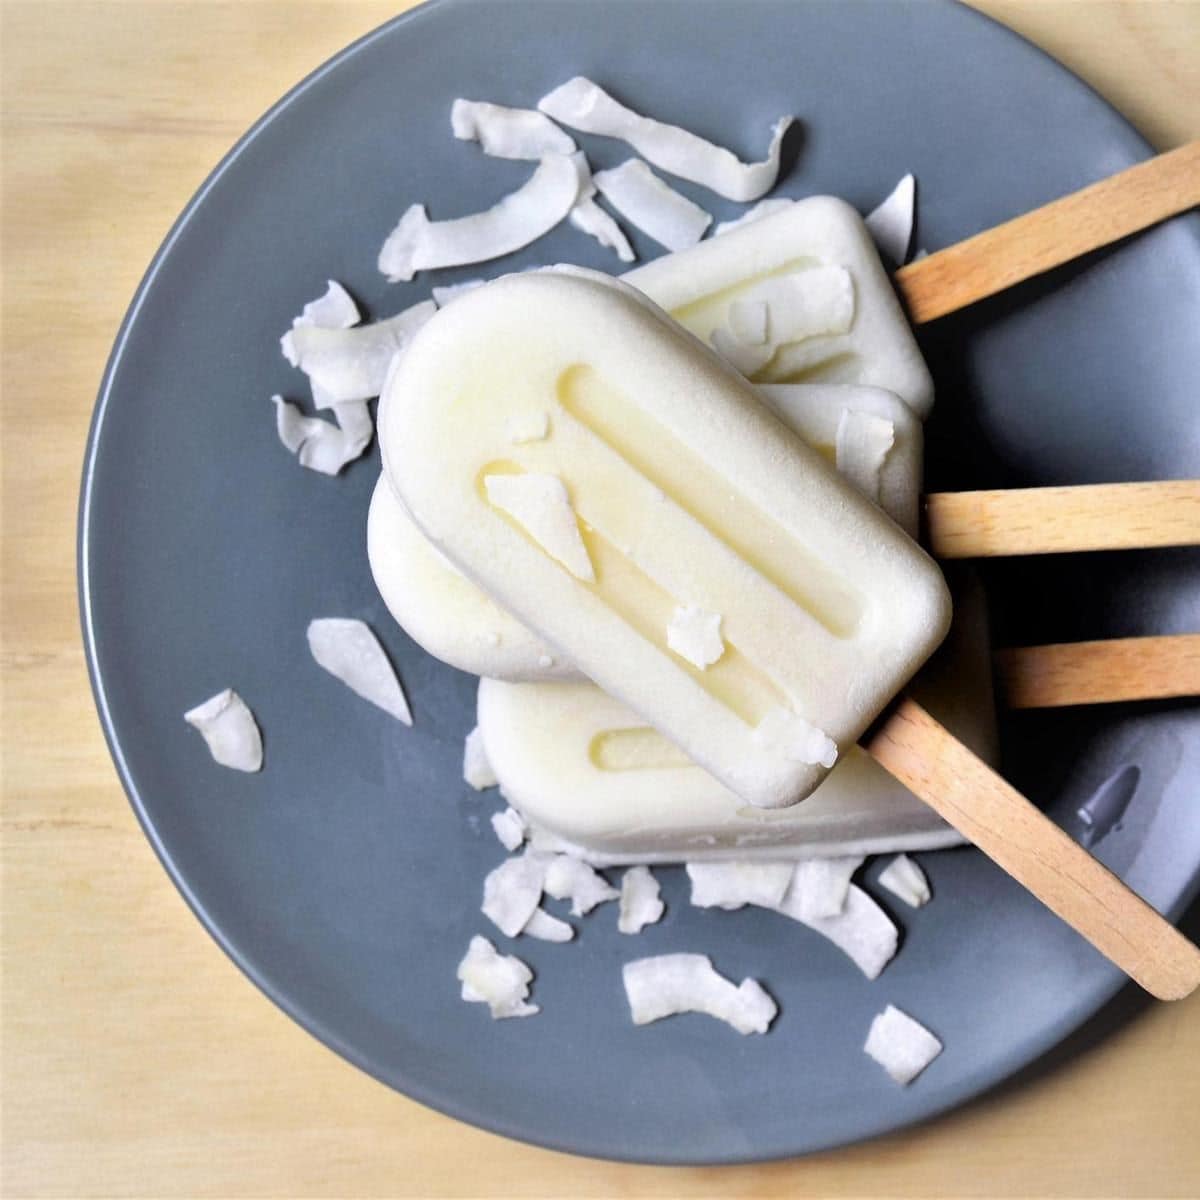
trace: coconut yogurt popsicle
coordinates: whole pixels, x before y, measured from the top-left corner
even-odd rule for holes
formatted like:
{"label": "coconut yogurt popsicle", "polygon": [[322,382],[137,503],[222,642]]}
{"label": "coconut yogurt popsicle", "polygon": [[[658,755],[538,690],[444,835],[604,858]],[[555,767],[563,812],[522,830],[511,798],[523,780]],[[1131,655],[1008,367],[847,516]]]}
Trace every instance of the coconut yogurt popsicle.
{"label": "coconut yogurt popsicle", "polygon": [[433,545],[498,602],[610,694],[629,706],[750,805],[779,808],[803,799],[940,642],[949,623],[950,599],[938,568],[901,530],[764,410],[752,387],[697,341],[621,289],[572,274],[509,276],[464,295],[426,325],[392,373],[381,401],[380,439],[386,473],[401,502]]}

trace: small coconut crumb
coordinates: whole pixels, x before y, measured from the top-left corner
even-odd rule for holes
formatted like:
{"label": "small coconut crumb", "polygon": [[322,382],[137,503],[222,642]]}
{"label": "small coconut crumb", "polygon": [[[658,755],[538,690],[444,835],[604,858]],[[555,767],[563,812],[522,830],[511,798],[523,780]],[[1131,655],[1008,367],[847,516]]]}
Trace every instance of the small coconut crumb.
{"label": "small coconut crumb", "polygon": [[825,918],[812,918],[805,916],[795,895],[789,891],[780,905],[774,906],[775,911],[796,920],[824,936],[851,958],[869,980],[876,978],[895,955],[898,943],[898,929],[879,906],[860,888],[852,883],[848,889],[843,910],[838,915]]}
{"label": "small coconut crumb", "polygon": [[523,817],[513,808],[509,807],[504,810],[491,816],[491,825],[498,839],[505,848],[511,852],[517,851],[526,839],[527,827]]}
{"label": "small coconut crumb", "polygon": [[511,475],[488,474],[483,478],[488,501],[520,524],[539,546],[577,578],[594,583],[595,576],[591,561],[579,529],[577,519],[565,486],[559,477],[549,474],[526,473]]}
{"label": "small coconut crumb", "polygon": [[459,283],[432,287],[431,292],[434,303],[440,308],[444,307],[461,296],[482,286],[488,281],[482,278],[465,280]]}
{"label": "small coconut crumb", "polygon": [[837,916],[843,912],[852,876],[864,861],[864,856],[845,856],[829,858],[815,858],[797,862],[786,903],[808,920]]}
{"label": "small coconut crumb", "polygon": [[522,933],[540,940],[558,943],[564,943],[573,940],[576,931],[572,925],[548,913],[539,906],[534,912],[524,927]]}
{"label": "small coconut crumb", "polygon": [[554,664],[554,660],[552,656],[545,654],[541,654],[538,659],[538,666],[543,669],[550,669]]}
{"label": "small coconut crumb", "polygon": [[512,108],[479,101],[460,99],[453,101],[451,112],[452,133],[456,139],[478,142],[484,153],[490,156],[520,160],[537,160],[548,154],[568,155],[576,151],[576,145],[572,138],[542,113],[533,110]]}
{"label": "small coconut crumb", "polygon": [[905,854],[901,853],[896,856],[880,874],[878,880],[879,884],[913,908],[919,908],[931,900],[931,889],[925,874],[919,865]]}
{"label": "small coconut crumb", "polygon": [[750,378],[767,365],[774,356],[776,348],[770,344],[755,344],[740,341],[727,327],[718,326],[710,333],[710,342],[714,350],[738,372]]}
{"label": "small coconut crumb", "polygon": [[369,627],[362,620],[339,618],[322,618],[311,621],[307,630],[308,644],[315,662],[344,683],[357,694],[387,712],[405,725],[411,726],[413,722],[411,711],[400,683],[382,647]]}
{"label": "small coconut crumb", "polygon": [[524,962],[512,955],[500,955],[492,943],[484,937],[476,935],[471,940],[467,953],[458,965],[457,976],[461,983],[461,996],[464,1001],[487,1004],[494,1019],[532,1016],[540,1011],[537,1005],[526,1003],[533,972]]}
{"label": "small coconut crumb", "polygon": [[726,1022],[741,1034],[766,1033],[777,1012],[777,1005],[756,980],[746,978],[737,986],[717,972],[708,956],[700,954],[678,953],[643,958],[626,963],[623,968],[623,981],[634,1024],[644,1025],[673,1015],[690,1012],[702,1013]]}
{"label": "small coconut crumb", "polygon": [[549,413],[543,410],[534,412],[526,411],[510,415],[506,422],[506,431],[510,442],[514,444],[522,444],[544,440],[548,437],[550,430],[550,420]]}
{"label": "small coconut crumb", "polygon": [[682,605],[675,608],[667,628],[667,641],[670,649],[695,666],[703,670],[719,660],[723,654],[725,645],[720,632],[722,618],[720,614],[709,612],[695,605]]}
{"label": "small coconut crumb", "polygon": [[275,394],[272,398],[276,412],[276,433],[284,448],[295,455],[301,466],[334,477],[349,463],[361,457],[369,445],[374,431],[369,410],[365,402],[348,402],[334,406],[334,414],[337,424],[323,419],[304,415],[297,406]]}
{"label": "small coconut crumb", "polygon": [[739,300],[730,305],[727,317],[729,327],[735,338],[744,345],[763,345],[769,342],[768,315],[768,306],[764,300]]}
{"label": "small coconut crumb", "polygon": [[214,761],[223,766],[250,773],[259,772],[263,763],[263,750],[260,730],[249,708],[237,693],[231,689],[226,689],[184,713],[183,719],[201,734]]}
{"label": "small coconut crumb", "polygon": [[648,867],[639,865],[627,869],[623,875],[620,897],[618,929],[623,934],[637,934],[647,925],[658,923],[666,909],[660,897],[660,885]]}
{"label": "small coconut crumb", "polygon": [[942,1043],[924,1026],[891,1004],[873,1019],[864,1047],[864,1052],[882,1066],[893,1080],[902,1085],[910,1084],[943,1051]]}
{"label": "small coconut crumb", "polygon": [[905,263],[912,238],[915,216],[915,177],[910,173],[902,177],[888,197],[865,218],[865,222],[880,252],[897,266]]}
{"label": "small coconut crumb", "polygon": [[533,853],[526,853],[506,860],[488,874],[484,882],[482,912],[507,936],[516,937],[525,927],[540,903],[547,864],[545,856]]}
{"label": "small coconut crumb", "polygon": [[892,421],[874,414],[845,408],[840,416],[835,439],[836,466],[838,471],[861,493],[877,505],[879,500],[882,471],[895,440],[895,427]]}
{"label": "small coconut crumb", "polygon": [[546,864],[543,884],[545,892],[557,900],[571,900],[571,913],[575,916],[585,915],[600,903],[618,899],[621,894],[591,867],[576,857],[566,854],[557,854]]}
{"label": "small coconut crumb", "polygon": [[796,202],[792,200],[783,198],[771,198],[760,201],[742,215],[729,221],[717,223],[713,231],[713,236],[721,235],[789,208]]}
{"label": "small coconut crumb", "polygon": [[838,746],[822,731],[794,712],[776,706],[770,710],[754,729],[753,740],[766,749],[779,753],[792,761],[832,768],[838,757]]}
{"label": "small coconut crumb", "polygon": [[711,215],[656,176],[643,160],[630,158],[615,168],[595,173],[594,183],[606,200],[632,224],[672,252],[686,249],[700,241],[712,220]]}
{"label": "small coconut crumb", "polygon": [[781,904],[791,882],[794,866],[790,861],[758,861],[690,862],[684,864],[691,883],[691,903],[698,907],[717,907],[728,910],[740,908],[747,904],[773,908]]}
{"label": "small coconut crumb", "polygon": [[469,732],[464,741],[463,764],[463,778],[473,789],[480,791],[497,785],[498,781],[488,759],[481,732],[477,726]]}

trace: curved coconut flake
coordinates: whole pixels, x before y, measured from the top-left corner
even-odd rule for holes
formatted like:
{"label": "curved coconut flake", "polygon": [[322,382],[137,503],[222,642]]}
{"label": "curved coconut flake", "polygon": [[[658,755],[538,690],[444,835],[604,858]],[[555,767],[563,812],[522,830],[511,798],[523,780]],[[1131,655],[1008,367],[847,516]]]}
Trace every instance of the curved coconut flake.
{"label": "curved coconut flake", "polygon": [[675,608],[666,631],[669,648],[702,671],[722,657],[725,647],[720,630],[721,614],[709,612],[695,605],[682,605]]}
{"label": "curved coconut flake", "polygon": [[527,827],[522,816],[510,806],[501,812],[493,814],[490,819],[491,826],[501,844],[511,852],[517,851],[525,840],[527,833]]}
{"label": "curved coconut flake", "polygon": [[844,910],[852,876],[864,861],[864,857],[860,855],[802,860],[797,863],[785,904],[794,908],[807,920],[837,916]]}
{"label": "curved coconut flake", "polygon": [[766,304],[769,341],[776,346],[820,336],[847,333],[853,324],[855,305],[853,281],[848,269],[838,265],[822,265],[764,281],[746,294],[741,301],[744,306],[756,300]]}
{"label": "curved coconut flake", "polygon": [[573,940],[575,933],[573,925],[552,915],[539,907],[534,912],[522,930],[523,934],[545,941],[563,943]]}
{"label": "curved coconut flake", "polygon": [[569,221],[576,228],[597,240],[602,247],[614,249],[621,262],[629,263],[636,260],[636,254],[617,221],[598,205],[592,197],[578,200],[569,213]]}
{"label": "curved coconut flake", "polygon": [[647,925],[657,923],[666,909],[660,897],[660,885],[647,866],[639,865],[627,869],[623,876],[619,904],[618,930],[625,934],[637,934]]}
{"label": "curved coconut flake", "polygon": [[487,1004],[494,1019],[531,1016],[539,1012],[539,1006],[525,1002],[534,973],[524,962],[512,955],[500,955],[492,943],[484,937],[476,935],[471,940],[467,953],[457,967],[457,977],[461,984],[462,1000]]}
{"label": "curved coconut flake", "polygon": [[515,937],[523,930],[541,901],[546,863],[543,855],[526,854],[507,859],[487,875],[484,882],[482,911],[506,936]]}
{"label": "curved coconut flake", "polygon": [[564,484],[556,475],[531,473],[514,475],[488,474],[483,480],[488,501],[516,521],[543,550],[579,579],[593,583],[595,576],[589,555],[580,533],[577,519]]}
{"label": "curved coconut flake", "polygon": [[740,216],[729,221],[717,223],[713,231],[713,236],[718,236],[776,213],[792,206],[794,200],[782,198],[771,198],[762,200]]}
{"label": "curved coconut flake", "polygon": [[836,467],[838,471],[859,491],[874,503],[879,503],[881,474],[888,455],[895,443],[895,427],[892,421],[868,412],[846,409],[840,415],[835,438]]}
{"label": "curved coconut flake", "polygon": [[299,367],[299,361],[294,344],[293,331],[300,326],[313,326],[327,328],[347,328],[357,325],[361,318],[356,303],[340,283],[334,280],[327,280],[327,290],[323,295],[305,304],[300,314],[293,319],[291,329],[280,339],[281,351],[292,366]]}
{"label": "curved coconut flake", "polygon": [[880,874],[878,880],[879,884],[913,908],[919,908],[931,899],[931,891],[927,877],[919,865],[905,854],[901,853],[896,856]]}
{"label": "curved coconut flake", "polygon": [[353,691],[408,726],[412,726],[412,715],[404,693],[390,662],[374,634],[362,620],[341,618],[312,619],[307,630],[307,639],[311,654],[318,665],[347,685]]}
{"label": "curved coconut flake", "polygon": [[799,715],[777,705],[767,713],[755,728],[753,735],[754,741],[765,748],[780,754],[792,761],[832,768],[838,757],[838,746],[822,731]]}
{"label": "curved coconut flake", "polygon": [[250,773],[259,772],[263,762],[263,750],[260,730],[249,708],[237,693],[231,689],[226,689],[185,713],[182,718],[201,734],[213,759],[220,765]]}
{"label": "curved coconut flake", "polygon": [[898,932],[895,925],[869,895],[854,884],[849,885],[843,910],[838,915],[824,918],[807,917],[802,910],[798,897],[789,890],[782,903],[774,906],[774,910],[797,921],[825,937],[852,959],[868,979],[875,979],[894,956],[898,945]]}
{"label": "curved coconut flake", "polygon": [[915,177],[910,173],[901,178],[893,190],[864,220],[880,252],[898,266],[905,263],[911,242],[915,218]]}
{"label": "curved coconut flake", "polygon": [[641,115],[623,105],[590,80],[578,75],[540,99],[538,108],[561,123],[581,131],[624,140],[647,161],[672,174],[700,184],[730,200],[741,202],[755,201],[773,188],[778,176],[782,140],[793,119],[790,115],[776,121],[766,157],[762,162],[742,163],[732,152],[683,129]]}
{"label": "curved coconut flake", "polygon": [[926,1028],[905,1013],[889,1004],[884,1011],[873,1019],[863,1051],[882,1066],[893,1080],[902,1085],[910,1084],[943,1050],[942,1043]]}
{"label": "curved coconut flake", "polygon": [[464,741],[463,766],[463,778],[471,787],[477,791],[496,786],[498,781],[488,759],[480,728],[476,727],[469,732]]}
{"label": "curved coconut flake", "polygon": [[411,205],[384,244],[378,257],[378,268],[391,282],[411,280],[416,271],[482,262],[516,251],[543,235],[565,218],[579,196],[578,168],[568,155],[551,155],[543,158],[527,182],[489,209],[459,218],[431,223],[422,204]]}
{"label": "curved coconut flake", "polygon": [[775,1003],[756,980],[746,978],[738,987],[717,972],[707,955],[680,953],[643,958],[626,963],[621,973],[634,1025],[644,1025],[673,1015],[690,1012],[702,1013],[723,1021],[742,1034],[765,1033],[778,1011]]}
{"label": "curved coconut flake", "polygon": [[713,217],[656,176],[643,160],[631,158],[614,168],[596,173],[593,178],[596,187],[615,209],[650,237],[672,251],[683,250],[699,242]]}
{"label": "curved coconut flake", "polygon": [[795,864],[790,861],[748,861],[690,862],[684,864],[691,884],[691,905],[699,907],[718,907],[728,911],[749,905],[773,908],[781,904],[791,882]]}
{"label": "curved coconut flake", "polygon": [[769,344],[755,344],[741,341],[725,326],[717,326],[710,335],[710,341],[713,348],[728,364],[741,374],[750,378],[765,367],[774,356],[776,347]]}
{"label": "curved coconut flake", "polygon": [[546,864],[543,887],[546,893],[556,899],[571,901],[571,914],[577,916],[585,915],[600,903],[618,899],[621,894],[590,866],[574,856],[566,854],[557,854]]}
{"label": "curved coconut flake", "polygon": [[373,424],[366,401],[335,405],[334,410],[338,425],[320,418],[305,416],[297,406],[276,395],[271,398],[276,407],[276,430],[281,443],[296,456],[301,465],[327,475],[336,475],[348,463],[362,456],[373,437]]}
{"label": "curved coconut flake", "polygon": [[569,155],[577,150],[574,140],[542,113],[534,110],[513,108],[490,103],[459,98],[454,100],[451,110],[451,126],[455,139],[479,142],[484,153],[490,156],[518,160],[537,160],[549,154]]}

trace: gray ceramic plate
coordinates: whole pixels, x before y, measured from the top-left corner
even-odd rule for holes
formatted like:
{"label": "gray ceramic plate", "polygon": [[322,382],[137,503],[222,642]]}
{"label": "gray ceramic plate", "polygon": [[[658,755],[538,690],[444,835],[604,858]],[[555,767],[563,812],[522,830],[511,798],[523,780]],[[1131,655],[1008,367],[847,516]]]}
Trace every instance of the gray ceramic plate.
{"label": "gray ceramic plate", "polygon": [[[79,540],[82,614],[97,701],[120,774],[156,851],[203,922],[238,964],[285,1010],[348,1059],[418,1100],[504,1134],[587,1154],[663,1162],[730,1161],[796,1154],[888,1131],[961,1103],[1039,1056],[1100,1009],[1121,981],[1102,959],[972,850],[924,856],[938,899],[920,913],[901,912],[903,951],[875,984],[820,939],[770,914],[692,911],[681,872],[662,871],[670,917],[635,941],[617,935],[611,908],[586,920],[576,945],[521,945],[536,969],[539,1018],[497,1023],[458,999],[454,968],[471,934],[488,931],[478,909],[480,880],[501,855],[486,822],[494,802],[468,792],[460,777],[461,739],[472,723],[473,680],[431,661],[390,622],[369,577],[362,533],[377,453],[333,481],[296,467],[276,441],[269,395],[301,393],[276,344],[292,315],[334,275],[380,316],[470,269],[389,288],[374,270],[375,252],[400,211],[420,199],[438,216],[474,210],[516,185],[528,167],[484,158],[449,135],[448,106],[457,94],[525,105],[576,71],[592,75],[638,106],[754,155],[776,115],[795,111],[805,122],[781,193],[833,192],[870,207],[909,169],[921,180],[919,243],[934,249],[1144,157],[1148,149],[1123,120],[1076,79],[1027,44],[965,8],[927,3],[443,1],[399,19],[346,51],[284,98],[231,152],[178,221],[148,273],[119,336],[99,399],[84,473]],[[929,430],[931,487],[1067,483],[1200,475],[1194,380],[1200,377],[1200,241],[1195,220],[1178,222],[927,332],[941,400]],[[1177,916],[1195,890],[1200,852],[1200,710],[1183,704],[1024,716],[1005,725],[1005,770],[1064,820],[1119,770],[1132,803],[1099,852],[1155,905]],[[1180,631],[1200,627],[1200,558],[1179,553],[1049,559],[996,566],[987,573],[1000,642]],[[763,977],[782,1009],[770,1035],[745,1039],[699,1016],[637,1030],[629,1022],[618,970],[628,956],[683,948],[706,950],[727,975]],[[408,732],[321,673],[306,653],[304,628],[313,615],[362,616],[380,632],[412,696],[417,724]],[[267,769],[250,777],[214,767],[181,712],[230,683],[250,701],[264,729]],[[872,1015],[890,1001],[918,1016],[944,1039],[946,1052],[911,1089],[896,1089],[859,1050]],[[493,268],[567,259],[613,270],[608,254],[568,227]],[[617,162],[621,146],[585,138],[596,165]],[[686,187],[724,219],[735,208]]]}

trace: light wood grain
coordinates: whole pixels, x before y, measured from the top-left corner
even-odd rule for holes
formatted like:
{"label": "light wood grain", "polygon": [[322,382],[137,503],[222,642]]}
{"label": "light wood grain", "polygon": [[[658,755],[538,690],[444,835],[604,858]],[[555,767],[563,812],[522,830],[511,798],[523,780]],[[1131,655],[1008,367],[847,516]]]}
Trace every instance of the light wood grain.
{"label": "light wood grain", "polygon": [[1200,950],[1119,879],[911,699],[904,696],[862,747],[881,765],[1152,995],[1167,1002],[1186,998],[1200,985]]}
{"label": "light wood grain", "polygon": [[1200,203],[1200,141],[1195,141],[1153,158],[898,269],[893,278],[913,322],[919,324],[941,317],[1190,209]]}
{"label": "light wood grain", "polygon": [[[650,1170],[544,1152],[472,1129],[396,1095],[340,1060],[274,1009],[206,936],[156,861],[117,783],[92,707],[77,627],[73,535],[79,469],[89,416],[105,357],[138,279],[177,213],[232,141],[298,78],[406,5],[325,0],[31,0],[0,7],[3,113],[2,385],[0,586],[3,777],[0,976],[0,1195],[22,1197],[639,1197],[1194,1197],[1200,1172],[1200,1073],[1200,1002],[1153,1006],[1053,1068],[916,1129],[804,1161],[725,1169]],[[1118,101],[1162,149],[1200,134],[1200,15],[1195,4],[989,0],[981,5],[1033,34]]]}
{"label": "light wood grain", "polygon": [[925,499],[929,547],[935,558],[956,559],[1192,545],[1200,544],[1200,480],[1093,485],[929,494]]}
{"label": "light wood grain", "polygon": [[1200,634],[1192,634],[1056,644],[1002,649],[994,653],[998,690],[1005,704],[1012,709],[1042,708],[1192,696],[1200,696]]}

